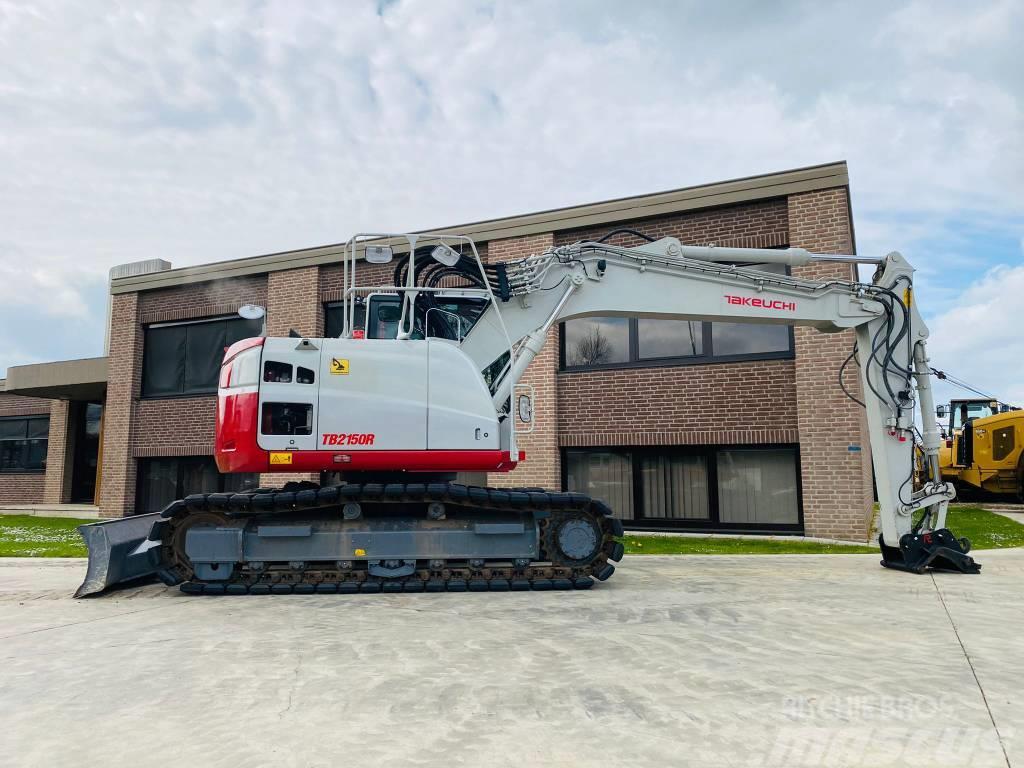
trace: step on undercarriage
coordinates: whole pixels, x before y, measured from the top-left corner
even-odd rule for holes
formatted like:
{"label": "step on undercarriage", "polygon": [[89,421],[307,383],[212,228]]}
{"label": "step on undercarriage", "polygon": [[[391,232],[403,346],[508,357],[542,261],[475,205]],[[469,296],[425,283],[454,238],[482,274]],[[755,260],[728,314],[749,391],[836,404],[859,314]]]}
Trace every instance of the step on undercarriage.
{"label": "step on undercarriage", "polygon": [[191,594],[285,594],[586,589],[610,576],[623,553],[622,526],[604,503],[579,493],[548,492],[537,488],[510,489],[488,488],[449,483],[358,483],[325,487],[305,483],[279,490],[191,495],[166,507],[150,533],[152,564],[161,580]]}

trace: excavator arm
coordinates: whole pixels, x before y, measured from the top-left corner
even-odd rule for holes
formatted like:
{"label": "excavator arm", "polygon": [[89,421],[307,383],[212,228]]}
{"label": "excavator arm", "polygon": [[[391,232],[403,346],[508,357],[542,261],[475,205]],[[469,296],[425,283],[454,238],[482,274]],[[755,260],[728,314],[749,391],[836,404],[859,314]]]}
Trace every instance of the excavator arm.
{"label": "excavator arm", "polygon": [[[955,539],[944,526],[948,505],[955,495],[952,485],[941,481],[938,458],[940,439],[934,420],[926,417],[934,411],[926,344],[928,330],[913,298],[913,269],[898,252],[879,259],[819,254],[800,249],[777,250],[686,246],[670,236],[632,249],[588,241],[548,249],[545,253],[506,264],[503,277],[508,286],[504,300],[491,303],[466,335],[461,348],[484,370],[513,342],[508,361],[493,387],[493,401],[499,412],[507,409],[513,389],[543,346],[553,324],[590,316],[624,316],[657,319],[766,323],[813,327],[822,332],[855,331],[856,342],[849,356],[859,367],[863,400],[878,495],[883,562],[885,566],[920,572],[929,567],[975,572],[980,568],[966,553],[970,542]],[[817,281],[755,269],[741,264],[780,264],[795,266],[834,261],[877,264],[871,283],[836,280]],[[927,462],[926,482],[919,488],[914,487],[914,444],[920,444]],[[915,425],[916,410],[925,414],[920,432]],[[510,442],[514,443],[514,418],[502,422],[512,433]]]}

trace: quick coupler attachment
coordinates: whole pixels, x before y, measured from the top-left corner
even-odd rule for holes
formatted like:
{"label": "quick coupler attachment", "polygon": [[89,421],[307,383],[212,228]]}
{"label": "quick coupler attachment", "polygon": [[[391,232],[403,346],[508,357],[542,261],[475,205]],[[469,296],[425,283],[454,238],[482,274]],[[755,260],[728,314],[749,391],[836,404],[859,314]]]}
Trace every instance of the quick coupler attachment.
{"label": "quick coupler attachment", "polygon": [[974,574],[980,573],[981,565],[968,555],[970,548],[970,541],[965,538],[957,539],[950,530],[945,528],[925,533],[907,533],[901,537],[899,547],[888,546],[880,536],[879,542],[882,555],[881,566],[920,574],[925,573],[927,569]]}

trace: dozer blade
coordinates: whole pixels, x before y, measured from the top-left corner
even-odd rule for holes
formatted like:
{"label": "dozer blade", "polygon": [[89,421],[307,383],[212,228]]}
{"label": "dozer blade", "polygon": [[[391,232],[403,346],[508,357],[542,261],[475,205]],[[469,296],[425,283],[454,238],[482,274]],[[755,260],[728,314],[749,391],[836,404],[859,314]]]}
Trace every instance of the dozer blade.
{"label": "dozer blade", "polygon": [[73,596],[77,598],[99,593],[114,585],[152,575],[156,572],[147,554],[150,544],[147,540],[153,525],[161,513],[151,513],[81,525],[78,529],[88,547],[88,565],[85,579]]}
{"label": "dozer blade", "polygon": [[899,547],[888,546],[880,536],[879,542],[883,558],[881,563],[884,567],[921,574],[928,569],[975,574],[980,573],[981,565],[967,554],[970,549],[970,542],[966,539],[957,539],[950,530],[945,528],[925,533],[908,533],[901,537]]}

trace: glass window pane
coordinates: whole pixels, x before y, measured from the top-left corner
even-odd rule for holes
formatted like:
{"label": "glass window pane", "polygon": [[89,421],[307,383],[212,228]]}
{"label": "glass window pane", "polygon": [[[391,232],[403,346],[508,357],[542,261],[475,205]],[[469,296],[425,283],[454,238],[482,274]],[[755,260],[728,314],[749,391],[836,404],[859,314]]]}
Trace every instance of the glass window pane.
{"label": "glass window pane", "polygon": [[627,318],[613,318],[592,317],[569,321],[564,324],[565,344],[565,365],[570,367],[602,365],[629,362],[628,328],[630,323]]}
{"label": "glass window pane", "polygon": [[[225,331],[224,346],[227,347],[243,339],[262,336],[263,326],[263,319],[249,320],[239,318],[227,320],[221,321],[225,327]],[[223,350],[219,350],[217,356],[218,366],[223,358]]]}
{"label": "glass window pane", "polygon": [[47,439],[31,439],[26,442],[22,454],[24,463],[23,468],[27,470],[40,470],[45,469],[48,443]]}
{"label": "glass window pane", "polygon": [[141,461],[140,473],[139,514],[160,511],[169,503],[179,498],[177,491],[178,464],[176,459],[146,459]]}
{"label": "glass window pane", "polygon": [[226,323],[212,322],[186,326],[186,336],[184,392],[214,391],[217,386],[218,377],[226,345]]}
{"label": "glass window pane", "polygon": [[147,329],[145,335],[145,347],[142,387],[144,395],[159,395],[178,394],[182,392],[184,378],[185,326],[171,326]]}
{"label": "glass window pane", "polygon": [[27,429],[27,438],[48,438],[49,422],[49,417],[43,418],[34,418],[28,420]]}
{"label": "glass window pane", "polygon": [[6,440],[0,442],[0,470],[9,471],[16,471],[22,468],[22,457],[24,446],[24,441],[18,441]]}
{"label": "glass window pane", "polygon": [[[344,313],[342,304],[328,305],[325,309],[325,337],[330,338],[336,338],[340,336],[344,329]],[[357,304],[354,311],[354,327],[361,330],[365,328],[365,321],[366,309],[364,304]]]}
{"label": "glass window pane", "polygon": [[567,489],[585,494],[605,502],[612,509],[615,516],[624,519],[633,519],[633,495],[632,454],[627,451],[613,451],[599,450],[587,451],[571,450],[566,453],[567,467]]}
{"label": "glass window pane", "polygon": [[698,321],[653,320],[640,318],[638,322],[638,354],[641,359],[694,356],[703,354],[703,342],[702,338],[703,324]]}
{"label": "glass window pane", "polygon": [[[789,326],[757,324],[753,323],[712,323],[712,355],[717,356],[752,354],[763,354],[789,351],[791,347]],[[781,264],[749,264],[744,267],[775,274],[786,274],[786,266]]]}
{"label": "glass window pane", "polygon": [[178,498],[182,498],[190,494],[217,492],[220,487],[220,474],[212,457],[180,459],[182,470],[181,474],[182,482]]}
{"label": "glass window pane", "polygon": [[641,457],[641,476],[644,518],[707,520],[710,516],[706,460],[704,456],[670,455],[645,455]]}
{"label": "glass window pane", "polygon": [[85,423],[85,434],[89,437],[94,438],[98,438],[100,433],[100,427],[103,411],[103,406],[96,403],[91,403],[86,406]]}
{"label": "glass window pane", "polygon": [[26,431],[27,427],[25,419],[0,419],[0,440],[23,439],[26,435]]}
{"label": "glass window pane", "polygon": [[784,352],[790,350],[790,335],[789,326],[742,323],[725,323],[717,322],[712,324],[712,349],[715,356]]}
{"label": "glass window pane", "polygon": [[719,505],[719,518],[722,523],[761,524],[795,524],[799,522],[797,495],[797,470],[795,452],[789,449],[773,450],[760,450],[743,449],[718,451],[717,458]]}
{"label": "glass window pane", "polygon": [[303,384],[313,384],[315,381],[315,375],[313,370],[298,365],[296,373],[296,383]]}

